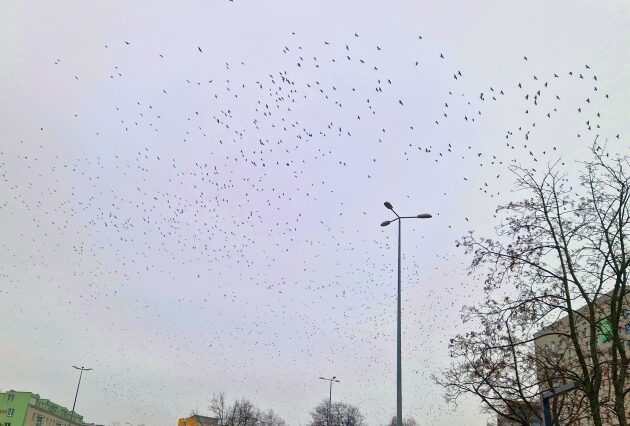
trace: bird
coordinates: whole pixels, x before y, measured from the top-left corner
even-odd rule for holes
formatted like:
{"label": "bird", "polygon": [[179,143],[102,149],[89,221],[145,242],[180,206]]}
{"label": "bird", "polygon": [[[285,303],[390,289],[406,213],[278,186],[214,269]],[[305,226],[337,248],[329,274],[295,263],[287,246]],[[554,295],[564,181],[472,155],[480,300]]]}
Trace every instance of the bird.
{"label": "bird", "polygon": [[[55,90],[26,95],[25,101],[48,106],[20,121],[6,120],[12,143],[0,148],[1,217],[7,225],[1,249],[2,298],[16,302],[5,306],[7,326],[22,347],[38,342],[38,351],[62,359],[67,347],[95,348],[107,338],[107,349],[86,352],[100,367],[93,383],[106,407],[132,407],[145,424],[157,424],[156,415],[181,416],[181,404],[163,405],[169,387],[197,387],[191,372],[274,404],[313,387],[304,365],[338,365],[365,387],[346,396],[379,407],[377,371],[386,370],[391,358],[393,295],[383,283],[395,283],[391,260],[397,243],[396,231],[378,224],[379,191],[394,182],[401,210],[413,209],[420,199],[434,215],[430,226],[444,241],[455,241],[474,227],[501,223],[494,208],[520,199],[522,192],[511,192],[511,166],[536,167],[556,160],[567,148],[577,157],[595,131],[620,141],[619,129],[606,129],[608,97],[601,85],[612,87],[601,74],[598,92],[578,78],[566,78],[567,70],[528,62],[502,78],[481,75],[464,60],[450,54],[448,64],[416,45],[416,34],[361,37],[354,31],[343,34],[322,29],[320,38],[287,32],[252,49],[208,50],[213,59],[200,65],[190,33],[176,34],[177,44],[156,40],[136,56],[121,43],[98,44],[99,60],[89,64],[73,49],[57,46],[55,60],[41,62],[47,84],[68,92],[61,98]],[[403,277],[418,277],[422,295],[408,293],[415,307],[404,310],[411,327],[403,328],[409,358],[428,363],[432,357],[446,357],[462,307],[485,294],[467,272],[465,255],[441,244],[428,245],[422,226],[405,222]],[[262,364],[282,372],[271,390],[255,367]],[[428,419],[441,401],[417,392]],[[408,382],[411,387],[430,383],[429,375],[416,368]],[[390,41],[408,55],[390,67]],[[474,205],[463,203],[461,215],[445,212],[444,207],[472,197]],[[72,101],[87,89],[107,94],[82,102]],[[45,306],[46,321],[33,323],[34,308]],[[549,148],[547,131],[562,132],[558,144]],[[582,71],[586,81],[596,71]]]}

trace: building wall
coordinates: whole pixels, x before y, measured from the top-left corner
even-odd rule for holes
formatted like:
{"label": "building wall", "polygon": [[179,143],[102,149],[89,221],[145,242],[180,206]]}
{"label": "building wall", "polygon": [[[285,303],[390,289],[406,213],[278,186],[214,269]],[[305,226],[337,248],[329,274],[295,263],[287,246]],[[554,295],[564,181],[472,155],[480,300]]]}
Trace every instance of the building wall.
{"label": "building wall", "polygon": [[[11,426],[69,426],[70,411],[64,407],[42,398],[38,395],[31,392],[23,392],[9,391],[0,394],[0,426],[4,426],[8,424]],[[75,413],[73,417],[72,426],[78,426],[83,424],[83,417]],[[14,410],[13,416],[8,416],[10,408]],[[42,419],[41,425],[37,424],[38,416]],[[9,395],[13,395],[13,400],[11,398]]]}
{"label": "building wall", "polygon": [[197,426],[198,422],[193,418],[180,418],[178,421],[178,426]]}
{"label": "building wall", "polygon": [[[536,404],[532,407],[529,405],[519,401],[515,401],[509,405],[513,411],[523,418],[528,419],[528,426],[541,426],[542,412],[542,407]],[[497,426],[522,426],[522,423],[508,419],[499,415],[497,419]]]}
{"label": "building wall", "polygon": [[180,418],[178,421],[178,426],[197,426],[200,424],[199,423],[196,418],[191,417],[189,418]]}
{"label": "building wall", "polygon": [[218,426],[218,420],[213,418],[201,417],[205,419],[203,423],[198,419],[193,416],[188,418],[180,418],[178,421],[178,426]]}
{"label": "building wall", "polygon": [[[69,419],[62,418],[55,415],[49,412],[33,406],[29,406],[26,416],[26,421],[23,426],[69,426]],[[83,425],[78,419],[72,421],[72,425]],[[38,423],[38,417],[42,420],[41,424]]]}
{"label": "building wall", "polygon": [[[10,423],[10,426],[23,426],[31,398],[32,394],[29,392],[23,392],[9,391],[7,392],[0,393],[0,425],[3,426]],[[13,410],[13,415],[9,417],[9,410]]]}
{"label": "building wall", "polygon": [[[561,332],[570,333],[568,315],[539,332],[535,335],[536,352],[540,355],[547,356],[557,361],[561,365],[568,367],[578,367],[579,363],[572,341],[567,336],[545,335],[550,332]],[[588,357],[590,353],[589,346],[590,333],[589,324],[586,320],[576,315],[576,329],[578,333],[578,341],[584,355]],[[625,309],[619,323],[619,335],[621,339],[625,340],[626,350],[630,350],[630,301],[627,296],[624,301]],[[609,358],[612,343],[606,338],[605,327],[596,326],[598,351],[601,361]],[[600,392],[600,401],[612,397],[612,384],[610,380],[610,373],[608,368],[604,368],[602,384]],[[610,297],[603,295],[596,309],[598,321],[607,319],[607,305],[610,301]],[[577,426],[589,426],[593,424],[590,420],[586,419],[574,424]],[[612,419],[607,419],[603,416],[604,426],[618,424]],[[630,418],[630,398],[626,400],[626,410]],[[539,369],[538,374],[539,380],[544,380],[545,372]],[[588,311],[583,308],[578,311],[588,316]],[[585,406],[585,413],[588,417],[588,406]]]}
{"label": "building wall", "polygon": [[83,424],[83,416],[77,413],[72,413],[71,410],[57,404],[56,404],[49,400],[41,398],[38,398],[30,405],[37,409],[47,413],[51,416],[58,419],[62,420],[62,423],[69,424],[71,416],[72,418],[72,424]]}
{"label": "building wall", "polygon": [[[499,426],[522,426],[522,424],[518,422],[499,417],[497,424]],[[541,421],[537,420],[531,420],[529,424],[529,426],[542,426]]]}

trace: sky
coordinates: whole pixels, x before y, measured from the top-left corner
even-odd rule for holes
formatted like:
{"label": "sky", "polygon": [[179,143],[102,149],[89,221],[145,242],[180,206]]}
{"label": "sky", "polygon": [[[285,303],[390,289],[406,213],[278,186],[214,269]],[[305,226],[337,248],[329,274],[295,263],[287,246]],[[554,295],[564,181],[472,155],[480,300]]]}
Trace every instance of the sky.
{"label": "sky", "polygon": [[78,378],[72,364],[94,368],[83,379],[76,410],[90,422],[169,426],[194,410],[209,415],[208,398],[223,391],[229,400],[245,397],[263,409],[272,409],[292,425],[307,425],[310,410],[328,396],[328,384],[317,378],[337,376],[332,399],[358,405],[369,425],[384,425],[396,411],[396,228],[378,226],[393,215],[382,204],[389,200],[401,215],[432,214],[432,219],[404,221],[402,230],[403,412],[428,425],[484,425],[487,419],[476,400],[463,398],[457,406],[447,405],[431,376],[449,365],[448,340],[474,325],[461,323],[461,309],[483,299],[482,282],[466,272],[470,259],[454,242],[471,230],[490,237],[499,223],[495,207],[525,195],[514,192],[510,164],[541,170],[557,161],[574,177],[595,138],[617,152],[627,153],[629,77],[628,4],[615,1],[439,2],[435,1],[178,1],[4,2],[0,7],[0,330],[3,339],[0,388],[32,391],[69,408]]}

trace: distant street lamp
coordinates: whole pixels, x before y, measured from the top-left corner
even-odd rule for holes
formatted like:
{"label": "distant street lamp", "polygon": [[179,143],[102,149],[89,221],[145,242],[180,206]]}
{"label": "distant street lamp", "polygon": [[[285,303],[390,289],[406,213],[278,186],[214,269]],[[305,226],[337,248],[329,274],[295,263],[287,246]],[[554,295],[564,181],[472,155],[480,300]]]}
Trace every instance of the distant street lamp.
{"label": "distant street lamp", "polygon": [[541,394],[543,413],[543,426],[553,426],[552,413],[551,414],[550,400],[572,390],[580,388],[581,386],[580,382],[574,381],[552,389],[546,391]]}
{"label": "distant street lamp", "polygon": [[331,377],[333,378],[328,379],[323,377],[319,377],[320,379],[325,380],[330,382],[329,395],[329,399],[327,419],[327,426],[330,426],[331,407],[332,391],[332,383],[335,382],[341,382],[338,380],[336,380],[336,376]]}
{"label": "distant street lamp", "polygon": [[393,222],[398,221],[398,260],[397,313],[397,407],[396,426],[402,426],[402,383],[401,360],[401,223],[402,219],[427,219],[432,217],[432,215],[427,213],[421,214],[414,216],[400,216],[395,212],[391,203],[386,201],[384,204],[386,208],[390,210],[396,215],[395,219],[382,222],[381,226],[388,226]]}
{"label": "distant street lamp", "polygon": [[72,367],[80,371],[80,375],[74,400],[70,418],[69,426],[72,426],[72,424],[74,413],[76,403],[78,395],[80,385],[83,372],[92,370],[92,368],[87,368],[74,366]]}

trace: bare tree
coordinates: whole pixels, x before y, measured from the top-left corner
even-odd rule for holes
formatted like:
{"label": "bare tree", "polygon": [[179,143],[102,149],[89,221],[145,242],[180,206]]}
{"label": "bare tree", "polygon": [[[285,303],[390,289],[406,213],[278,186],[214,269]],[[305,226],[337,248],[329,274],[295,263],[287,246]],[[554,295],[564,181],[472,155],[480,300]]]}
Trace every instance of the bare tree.
{"label": "bare tree", "polygon": [[[365,426],[365,418],[357,407],[352,405],[341,402],[335,402],[331,404],[330,411],[330,421],[329,426]],[[308,426],[328,426],[328,401],[324,400],[311,411],[311,421]]]}
{"label": "bare tree", "polygon": [[228,424],[231,426],[253,426],[259,424],[260,410],[253,405],[249,400],[243,398],[240,400],[236,400],[232,406],[229,415]]}
{"label": "bare tree", "polygon": [[230,408],[226,406],[225,396],[224,392],[214,393],[209,402],[209,409],[212,414],[218,419],[219,426],[227,426],[227,420],[229,411],[230,413]]}
{"label": "bare tree", "polygon": [[[576,188],[571,185],[568,176],[560,171],[558,164],[550,165],[543,173],[519,167],[512,168],[517,177],[517,189],[528,194],[528,198],[499,207],[498,212],[504,214],[504,221],[498,225],[496,238],[481,238],[471,233],[459,242],[472,257],[471,274],[483,273],[486,297],[483,304],[466,309],[462,319],[476,324],[476,330],[453,338],[449,346],[454,363],[436,381],[445,387],[447,400],[455,401],[462,394],[473,394],[480,398],[487,409],[521,424],[528,425],[528,418],[539,416],[538,401],[541,392],[562,382],[579,381],[581,389],[566,397],[554,400],[554,417],[571,425],[582,418],[588,418],[597,426],[610,419],[623,426],[627,426],[626,397],[630,391],[628,374],[627,339],[622,332],[626,321],[628,269],[630,259],[627,248],[630,218],[630,164],[628,156],[611,156],[596,142],[592,149],[592,159],[584,164]],[[556,343],[549,348],[540,348],[535,341],[551,336]]]}
{"label": "bare tree", "polygon": [[244,398],[235,401],[230,406],[226,401],[224,392],[214,393],[209,402],[209,409],[213,416],[217,418],[219,426],[286,426],[286,422],[271,409],[265,412],[261,410],[250,401]]}
{"label": "bare tree", "polygon": [[266,412],[260,414],[260,426],[287,426],[286,422],[281,418],[271,409]]}
{"label": "bare tree", "polygon": [[[418,426],[418,424],[414,418],[412,417],[408,417],[403,419],[403,423],[402,421],[403,426]],[[388,426],[396,426],[397,424],[397,416],[393,416],[391,420],[387,425]]]}

